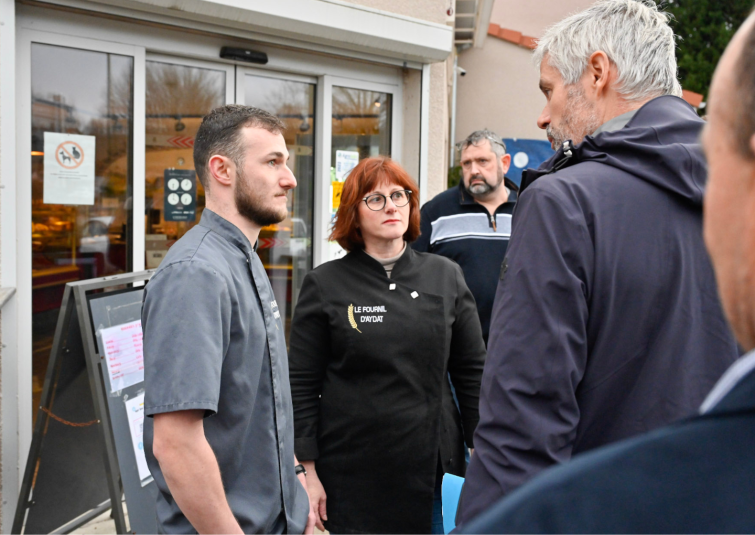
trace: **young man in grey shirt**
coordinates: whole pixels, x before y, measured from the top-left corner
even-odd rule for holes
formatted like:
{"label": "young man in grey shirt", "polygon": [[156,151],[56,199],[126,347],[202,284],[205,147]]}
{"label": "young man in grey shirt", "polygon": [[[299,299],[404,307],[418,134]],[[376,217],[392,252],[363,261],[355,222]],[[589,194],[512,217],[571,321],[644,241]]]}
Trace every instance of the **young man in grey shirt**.
{"label": "young man in grey shirt", "polygon": [[157,501],[158,529],[165,533],[312,533],[314,521],[306,489],[305,475],[294,458],[293,420],[284,329],[267,275],[253,248],[262,227],[283,220],[287,214],[287,191],[296,186],[296,180],[286,165],[288,154],[282,133],[284,126],[276,116],[252,107],[230,105],[213,110],[203,121],[195,139],[194,164],[206,195],[206,206],[200,222],[173,246],[146,288],[142,317],[144,333],[145,382],[145,446],[148,463],[159,490]]}

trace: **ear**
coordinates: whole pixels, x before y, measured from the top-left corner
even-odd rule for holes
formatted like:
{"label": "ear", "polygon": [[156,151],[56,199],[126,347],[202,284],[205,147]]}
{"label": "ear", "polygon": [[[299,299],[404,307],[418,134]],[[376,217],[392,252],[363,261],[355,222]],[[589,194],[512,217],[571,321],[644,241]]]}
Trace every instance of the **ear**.
{"label": "ear", "polygon": [[504,174],[509,170],[511,161],[511,155],[507,153],[501,157],[501,163]]}
{"label": "ear", "polygon": [[234,163],[226,156],[216,154],[216,155],[211,156],[208,162],[208,168],[213,179],[222,185],[228,187],[232,186],[236,173],[236,168]]}
{"label": "ear", "polygon": [[593,89],[597,93],[603,93],[607,88],[611,74],[612,68],[610,60],[605,52],[598,50],[592,54],[588,59],[588,63],[586,68],[586,72],[589,76],[588,87]]}
{"label": "ear", "polygon": [[755,134],[753,134],[750,139],[750,147],[751,151],[755,156]]}

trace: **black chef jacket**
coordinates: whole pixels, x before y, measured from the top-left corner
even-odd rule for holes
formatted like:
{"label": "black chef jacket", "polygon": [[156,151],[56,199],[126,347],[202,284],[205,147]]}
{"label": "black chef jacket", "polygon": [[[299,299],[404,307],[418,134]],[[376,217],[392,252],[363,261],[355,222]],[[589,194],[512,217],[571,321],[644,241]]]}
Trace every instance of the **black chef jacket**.
{"label": "black chef jacket", "polygon": [[[381,264],[361,250],[316,268],[305,278],[293,318],[289,359],[295,423],[295,451],[299,460],[316,460],[316,470],[327,494],[327,529],[334,533],[430,533],[434,486],[439,460],[444,472],[463,476],[465,469],[463,437],[471,448],[478,417],[478,399],[485,352],[476,305],[459,266],[443,257],[407,249],[388,278]],[[461,414],[454,403],[448,379],[449,373],[457,393]]]}

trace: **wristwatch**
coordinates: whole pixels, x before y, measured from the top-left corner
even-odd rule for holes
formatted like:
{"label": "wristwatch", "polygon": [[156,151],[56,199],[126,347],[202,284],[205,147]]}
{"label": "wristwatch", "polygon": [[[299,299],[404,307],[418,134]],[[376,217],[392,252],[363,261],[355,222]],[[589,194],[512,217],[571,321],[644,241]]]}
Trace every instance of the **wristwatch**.
{"label": "wristwatch", "polygon": [[295,473],[298,477],[298,475],[303,473],[305,476],[306,477],[307,476],[307,472],[305,468],[302,464],[299,464],[295,466]]}

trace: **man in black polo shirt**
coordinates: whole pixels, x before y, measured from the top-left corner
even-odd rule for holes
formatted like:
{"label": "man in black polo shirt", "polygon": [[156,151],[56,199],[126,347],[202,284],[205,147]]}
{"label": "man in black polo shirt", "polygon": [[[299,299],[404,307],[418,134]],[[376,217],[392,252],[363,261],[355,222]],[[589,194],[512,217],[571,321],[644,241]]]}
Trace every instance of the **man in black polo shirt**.
{"label": "man in black polo shirt", "polygon": [[421,211],[421,236],[411,245],[416,251],[435,253],[451,259],[458,263],[464,272],[465,280],[475,299],[485,342],[487,344],[491,313],[501,266],[508,246],[511,230],[511,219],[516,199],[517,185],[504,176],[510,165],[511,159],[501,138],[489,130],[474,131],[460,144],[463,178],[458,187],[443,192],[424,205]]}
{"label": "man in black polo shirt", "polygon": [[145,454],[159,491],[156,507],[160,533],[300,533],[313,531],[314,519],[306,490],[305,471],[295,462],[293,417],[286,347],[281,316],[262,263],[253,248],[262,227],[282,221],[287,215],[287,193],[297,182],[285,163],[289,155],[281,132],[284,126],[278,118],[258,108],[231,105],[215,109],[203,120],[194,142],[194,164],[207,198],[201,221],[174,245],[146,287],[143,312],[145,379]]}

